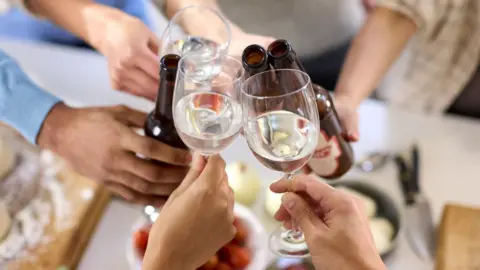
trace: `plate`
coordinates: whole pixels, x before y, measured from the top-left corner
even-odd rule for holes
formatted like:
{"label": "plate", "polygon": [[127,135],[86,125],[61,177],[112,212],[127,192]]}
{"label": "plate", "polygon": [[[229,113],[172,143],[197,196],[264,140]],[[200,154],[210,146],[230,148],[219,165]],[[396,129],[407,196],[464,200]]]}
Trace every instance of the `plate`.
{"label": "plate", "polygon": [[[250,209],[240,204],[236,203],[234,207],[234,212],[236,217],[242,220],[243,223],[246,227],[249,233],[247,241],[247,246],[251,252],[252,256],[252,260],[248,267],[244,270],[254,270],[265,269],[269,263],[268,256],[269,252],[268,245],[268,236],[263,226],[259,220]],[[145,217],[141,217],[135,221],[130,234],[127,240],[126,253],[127,259],[132,270],[141,270],[141,260],[134,249],[133,244],[132,236],[135,231],[149,223]]]}

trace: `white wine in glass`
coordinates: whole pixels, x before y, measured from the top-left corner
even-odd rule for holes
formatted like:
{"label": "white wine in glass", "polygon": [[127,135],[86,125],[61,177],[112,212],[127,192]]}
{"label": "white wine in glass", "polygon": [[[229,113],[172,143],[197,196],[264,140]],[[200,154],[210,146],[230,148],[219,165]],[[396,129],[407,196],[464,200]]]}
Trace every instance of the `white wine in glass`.
{"label": "white wine in glass", "polygon": [[[296,171],[302,168],[312,156],[316,147],[319,129],[318,111],[312,86],[309,76],[301,71],[289,69],[277,69],[256,74],[246,79],[241,88],[242,95],[243,129],[248,144],[257,159],[266,166],[274,170],[284,172],[286,180],[292,180]],[[278,255],[288,257],[305,257],[309,255],[309,251],[302,233],[292,223],[292,230],[287,230],[282,226],[272,234],[269,242],[271,250]]]}
{"label": "white wine in glass", "polygon": [[[234,139],[238,134],[242,126],[242,109],[238,98],[238,94],[243,77],[243,69],[240,61],[228,55],[218,54],[209,58],[192,54],[184,56],[180,61],[174,97],[174,107],[173,111],[175,126],[182,140],[189,148],[200,152],[206,156],[218,153],[231,144]],[[213,66],[217,67],[214,72],[211,71]]]}

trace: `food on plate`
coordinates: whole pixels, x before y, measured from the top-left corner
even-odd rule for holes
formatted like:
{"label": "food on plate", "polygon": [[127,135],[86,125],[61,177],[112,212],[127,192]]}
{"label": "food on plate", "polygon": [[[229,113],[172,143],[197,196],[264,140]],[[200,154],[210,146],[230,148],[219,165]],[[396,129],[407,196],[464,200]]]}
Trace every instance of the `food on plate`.
{"label": "food on plate", "polygon": [[374,199],[360,192],[347,187],[342,186],[338,186],[336,190],[340,190],[357,198],[364,204],[366,212],[368,217],[371,218],[375,216],[377,211],[377,205]]}
{"label": "food on plate", "polygon": [[393,225],[390,221],[385,218],[379,217],[375,217],[370,220],[370,227],[372,234],[377,250],[381,255],[389,251],[392,247],[392,241],[394,234],[394,229]]}
{"label": "food on plate", "polygon": [[147,226],[143,227],[138,230],[134,232],[133,239],[134,243],[133,243],[136,250],[141,257],[143,257],[146,251],[147,247],[149,234],[151,228],[151,224]]}
{"label": "food on plate", "polygon": [[[223,247],[215,254],[203,265],[198,270],[241,270],[246,268],[250,264],[252,253],[246,245],[248,236],[248,229],[240,219],[236,217],[234,224],[237,229],[237,233],[232,241]],[[141,228],[134,232],[133,237],[133,245],[136,251],[136,253],[139,257],[143,258],[147,247],[149,234],[152,225],[148,225]]]}
{"label": "food on plate", "polygon": [[6,205],[3,201],[0,200],[0,243],[5,238],[8,233],[10,229],[11,223],[12,221]]}
{"label": "food on plate", "polygon": [[14,150],[8,145],[6,141],[0,138],[0,183],[11,171],[14,167],[16,158],[16,154]]}
{"label": "food on plate", "polygon": [[241,219],[236,219],[235,218],[234,225],[237,228],[237,232],[232,242],[240,246],[244,246],[246,243],[248,236],[248,230],[244,224],[239,220]]}
{"label": "food on plate", "polygon": [[393,247],[393,242],[395,235],[395,228],[393,222],[380,214],[383,211],[378,211],[378,206],[377,201],[373,198],[365,194],[358,190],[349,187],[341,186],[337,186],[336,188],[346,193],[356,197],[361,200],[365,207],[369,220],[370,229],[375,243],[376,248],[379,254],[383,255],[390,251]]}
{"label": "food on plate", "polygon": [[268,213],[273,217],[281,205],[281,199],[283,195],[284,194],[280,194],[272,192],[271,190],[267,188],[265,198],[265,208],[267,212]]}
{"label": "food on plate", "polygon": [[228,181],[230,186],[233,190],[235,194],[235,200],[240,203],[248,206],[253,204],[256,200],[261,185],[260,183],[260,179],[256,171],[243,162],[235,162],[227,165],[226,170],[228,177]]}

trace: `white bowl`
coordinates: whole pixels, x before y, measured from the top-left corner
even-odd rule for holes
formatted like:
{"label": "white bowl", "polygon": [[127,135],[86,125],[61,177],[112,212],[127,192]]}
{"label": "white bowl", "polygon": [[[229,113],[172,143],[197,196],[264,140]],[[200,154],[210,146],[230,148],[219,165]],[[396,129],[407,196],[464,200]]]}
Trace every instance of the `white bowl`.
{"label": "white bowl", "polygon": [[[268,246],[268,236],[263,226],[250,209],[240,204],[235,204],[234,211],[237,218],[241,219],[249,232],[247,242],[247,246],[251,252],[252,255],[251,262],[245,270],[254,270],[265,269],[268,265],[268,255],[269,251]],[[132,240],[132,236],[135,231],[145,226],[148,222],[143,216],[134,223],[131,234],[128,238],[127,243],[126,255],[132,270],[141,270],[141,260],[134,248]]]}

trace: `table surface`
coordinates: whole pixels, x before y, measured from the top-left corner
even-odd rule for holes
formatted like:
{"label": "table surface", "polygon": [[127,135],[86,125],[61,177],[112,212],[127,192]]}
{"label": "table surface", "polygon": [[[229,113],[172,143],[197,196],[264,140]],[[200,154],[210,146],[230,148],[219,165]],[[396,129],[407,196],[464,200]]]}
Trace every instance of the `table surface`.
{"label": "table surface", "polygon": [[[427,197],[431,200],[435,221],[439,221],[444,203],[451,202],[480,206],[480,197],[478,193],[480,186],[480,170],[477,163],[480,158],[480,146],[479,142],[480,122],[444,116],[425,116],[387,107],[375,101],[365,101],[360,108],[360,142],[353,145],[357,158],[369,151],[399,151],[405,149],[414,141],[419,145],[421,153],[421,185]],[[95,52],[78,49],[67,48],[44,44],[34,44],[0,39],[0,48],[16,58],[29,75],[39,84],[74,106],[90,106],[124,104],[140,110],[148,111],[153,108],[152,102],[111,90],[109,84],[106,60]],[[91,241],[79,266],[79,270],[130,269],[125,254],[128,237],[133,223],[140,215],[140,208],[115,199],[108,207]],[[389,164],[377,172],[367,174],[351,171],[346,178],[361,179],[377,185],[393,196],[397,203],[401,204],[401,194],[398,186],[395,165]],[[263,188],[282,175],[267,169],[256,161],[243,140],[239,138],[228,148],[224,151],[223,156],[227,162],[242,160],[257,169],[263,181]],[[389,264],[389,269],[401,270],[429,269],[427,265],[418,260],[402,235],[396,252]],[[269,229],[273,222],[264,216],[260,199],[254,208]]]}

